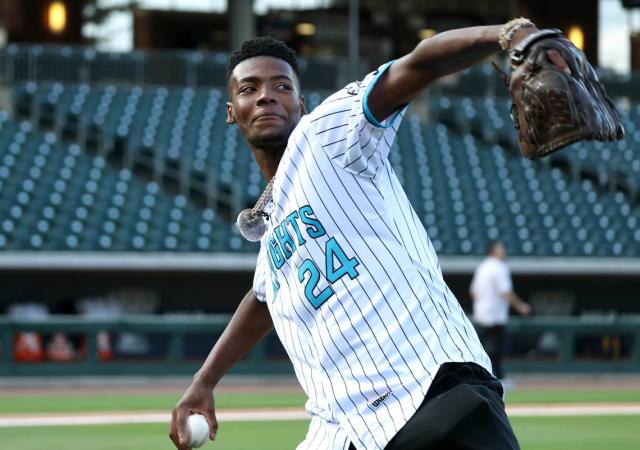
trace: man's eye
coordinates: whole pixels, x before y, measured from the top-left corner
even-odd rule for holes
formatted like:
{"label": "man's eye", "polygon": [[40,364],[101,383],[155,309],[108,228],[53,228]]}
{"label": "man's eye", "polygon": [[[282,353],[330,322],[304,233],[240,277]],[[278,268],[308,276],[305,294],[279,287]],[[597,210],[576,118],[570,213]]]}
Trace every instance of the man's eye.
{"label": "man's eye", "polygon": [[278,89],[283,90],[290,90],[292,89],[291,86],[290,86],[286,84],[282,84],[278,86]]}
{"label": "man's eye", "polygon": [[241,88],[239,92],[242,93],[250,93],[255,91],[255,88],[252,86],[248,86]]}

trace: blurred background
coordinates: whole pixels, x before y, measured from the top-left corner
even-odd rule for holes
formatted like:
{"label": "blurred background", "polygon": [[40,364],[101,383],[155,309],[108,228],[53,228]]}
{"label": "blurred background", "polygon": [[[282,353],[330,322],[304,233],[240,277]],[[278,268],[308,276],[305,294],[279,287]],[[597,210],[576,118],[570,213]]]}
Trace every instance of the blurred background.
{"label": "blurred background", "polygon": [[[302,86],[309,106],[313,108],[329,94],[385,62],[409,52],[422,39],[451,28],[500,23],[522,14],[542,27],[556,27],[585,52],[624,117],[626,138],[615,143],[581,142],[538,162],[520,157],[504,83],[488,62],[441,80],[411,104],[389,158],[440,256],[445,278],[467,312],[471,307],[467,286],[490,238],[506,242],[516,292],[533,306],[535,315],[510,321],[507,369],[510,373],[637,373],[640,369],[640,79],[640,0],[487,0],[479,1],[279,0],[138,0],[0,0],[0,378],[96,375],[189,375],[197,369],[251,283],[258,245],[241,240],[233,224],[239,211],[254,204],[266,184],[237,128],[225,125],[225,66],[229,52],[247,37],[270,34],[285,41],[300,54]],[[291,374],[291,367],[275,336],[270,336],[238,365],[234,373]],[[497,55],[494,62],[504,65],[504,55]]]}

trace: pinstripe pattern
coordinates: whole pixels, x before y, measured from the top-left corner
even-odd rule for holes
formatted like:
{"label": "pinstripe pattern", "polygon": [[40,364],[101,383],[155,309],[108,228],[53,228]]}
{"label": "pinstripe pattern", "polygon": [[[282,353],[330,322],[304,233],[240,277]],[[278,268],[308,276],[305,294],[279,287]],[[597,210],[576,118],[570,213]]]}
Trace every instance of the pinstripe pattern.
{"label": "pinstripe pattern", "polygon": [[[309,398],[306,406],[312,417],[309,433],[298,450],[345,450],[351,442],[358,450],[382,449],[413,414],[422,401],[440,365],[446,362],[473,361],[490,370],[490,363],[461,307],[444,282],[436,254],[424,228],[418,219],[387,159],[404,110],[380,125],[366,110],[366,93],[388,66],[384,66],[358,83],[353,83],[331,96],[310,114],[303,117],[290,138],[273,182],[273,201],[267,205],[269,232],[262,240],[254,282],[254,290],[259,300],[267,303],[277,332],[293,364],[295,372]],[[333,254],[335,246],[339,246],[340,256]]]}

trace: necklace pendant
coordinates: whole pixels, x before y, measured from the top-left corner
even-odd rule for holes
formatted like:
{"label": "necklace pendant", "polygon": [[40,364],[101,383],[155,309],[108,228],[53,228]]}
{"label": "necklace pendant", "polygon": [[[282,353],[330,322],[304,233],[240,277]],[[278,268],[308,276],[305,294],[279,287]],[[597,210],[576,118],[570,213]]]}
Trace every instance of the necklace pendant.
{"label": "necklace pendant", "polygon": [[267,230],[267,225],[265,219],[266,214],[265,214],[260,211],[257,212],[252,209],[245,209],[238,215],[236,223],[237,228],[241,235],[247,240],[253,242],[258,242],[265,234]]}

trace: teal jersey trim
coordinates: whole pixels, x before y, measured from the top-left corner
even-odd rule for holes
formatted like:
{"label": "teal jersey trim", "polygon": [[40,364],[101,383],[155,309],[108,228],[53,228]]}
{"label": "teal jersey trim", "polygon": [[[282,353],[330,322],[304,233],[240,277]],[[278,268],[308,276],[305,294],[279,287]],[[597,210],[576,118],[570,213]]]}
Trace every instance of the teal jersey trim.
{"label": "teal jersey trim", "polygon": [[370,123],[376,127],[381,128],[388,128],[392,126],[396,118],[399,116],[403,109],[402,107],[390,118],[392,119],[383,120],[383,122],[388,120],[388,123],[385,125],[377,120],[373,115],[370,110],[368,104],[368,97],[370,92],[377,82],[378,80],[385,72],[396,60],[391,60],[382,66],[378,71],[373,80],[371,80],[367,87],[364,95],[362,101],[364,114],[366,118]]}

